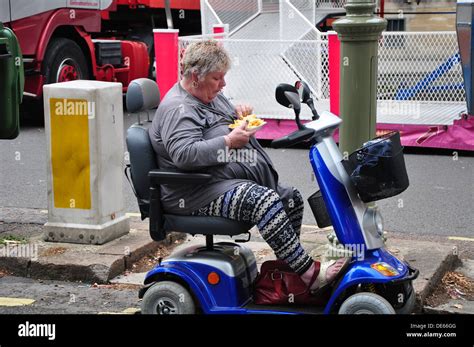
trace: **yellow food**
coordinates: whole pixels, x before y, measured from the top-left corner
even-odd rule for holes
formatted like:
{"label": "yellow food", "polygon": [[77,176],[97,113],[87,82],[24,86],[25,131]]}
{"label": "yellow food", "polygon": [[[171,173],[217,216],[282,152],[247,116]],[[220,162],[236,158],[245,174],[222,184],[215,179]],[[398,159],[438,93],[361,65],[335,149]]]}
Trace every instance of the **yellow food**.
{"label": "yellow food", "polygon": [[234,121],[234,123],[229,125],[230,126],[228,127],[233,129],[240,126],[243,122],[248,121],[247,129],[251,130],[251,129],[259,127],[267,123],[261,119],[257,118],[256,114],[252,114],[250,115]]}

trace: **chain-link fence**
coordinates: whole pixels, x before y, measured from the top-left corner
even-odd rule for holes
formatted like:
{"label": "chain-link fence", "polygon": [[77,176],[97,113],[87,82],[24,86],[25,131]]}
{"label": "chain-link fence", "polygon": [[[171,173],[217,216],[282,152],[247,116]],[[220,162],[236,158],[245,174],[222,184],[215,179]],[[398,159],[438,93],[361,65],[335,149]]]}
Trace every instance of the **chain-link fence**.
{"label": "chain-link fence", "polygon": [[280,19],[280,40],[316,40],[320,38],[321,32],[317,30],[314,24],[314,6],[303,6],[303,3],[307,3],[307,1],[285,0],[281,0],[279,9]]}
{"label": "chain-link fence", "polygon": [[216,25],[220,24],[224,24],[210,4],[208,0],[201,0],[200,9],[201,7],[201,22],[202,34],[204,35],[208,35],[213,33],[213,26]]}
{"label": "chain-link fence", "polygon": [[[279,82],[293,83],[297,79],[302,79],[309,83],[321,110],[329,108],[329,58],[327,34],[317,30],[311,20],[312,9],[327,6],[342,7],[346,1],[327,1],[279,0],[278,13],[261,13],[245,25],[249,30],[239,30],[245,40],[237,39],[238,35],[232,35],[224,43],[234,58],[234,67],[229,73],[226,94],[234,100],[240,102],[255,100],[257,112],[279,118],[286,118],[289,114],[276,105],[273,99],[273,90]],[[462,73],[459,60],[456,32],[384,32],[379,42],[379,67],[378,84],[379,118],[386,122],[421,124],[450,124],[465,107],[465,98]],[[254,1],[246,16],[227,17],[235,27],[241,26],[254,10],[258,8]],[[220,4],[219,10],[213,13],[221,13],[225,7],[223,3],[232,3],[232,0],[208,0]],[[405,116],[413,113],[417,114],[415,118]],[[261,40],[249,39],[253,35]]]}
{"label": "chain-link fence", "polygon": [[455,32],[424,32],[420,33],[400,32],[384,32],[379,43],[378,100],[406,100],[429,101],[463,102],[465,98],[462,73],[461,67],[459,63],[458,46]]}
{"label": "chain-link fence", "polygon": [[314,2],[303,0],[282,0],[280,3],[280,21],[281,39],[290,40],[297,42],[306,42],[306,45],[289,45],[282,53],[282,58],[295,70],[297,75],[308,83],[314,94],[317,100],[329,99],[328,58],[328,47],[327,34],[321,32],[314,27],[314,18],[308,18],[311,12],[314,16]]}
{"label": "chain-link fence", "polygon": [[[226,39],[220,40],[232,58],[232,67],[226,76],[227,84],[224,91],[225,95],[235,104],[243,103],[252,105],[256,114],[266,118],[287,119],[293,119],[292,112],[278,104],[274,98],[275,88],[280,83],[287,83],[292,84],[302,77],[282,56],[281,52],[291,46],[293,50],[303,52],[316,51],[316,47],[322,43],[318,41],[303,41],[295,42],[291,41],[245,40]],[[201,39],[197,37],[180,37],[179,41],[180,45],[179,49],[182,53],[191,42]],[[328,100],[318,100],[315,105],[320,109],[328,109]],[[302,119],[311,119],[311,112],[303,108]]]}
{"label": "chain-link fence", "polygon": [[215,24],[228,24],[230,33],[234,32],[254,18],[260,13],[262,5],[260,0],[201,0],[201,11],[203,14],[204,19],[202,19],[202,34],[212,34],[213,26]]}
{"label": "chain-link fence", "polygon": [[343,8],[347,1],[345,0],[316,0],[315,3],[316,8]]}

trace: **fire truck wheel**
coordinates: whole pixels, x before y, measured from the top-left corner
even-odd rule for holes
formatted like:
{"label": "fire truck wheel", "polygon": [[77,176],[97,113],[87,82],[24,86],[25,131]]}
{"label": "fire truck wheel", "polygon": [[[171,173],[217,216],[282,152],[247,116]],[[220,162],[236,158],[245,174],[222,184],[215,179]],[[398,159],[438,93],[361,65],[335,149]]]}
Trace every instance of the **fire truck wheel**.
{"label": "fire truck wheel", "polygon": [[43,74],[45,77],[45,84],[63,82],[81,79],[89,79],[90,77],[88,65],[84,54],[79,45],[70,39],[62,38],[56,38],[51,40],[46,52],[43,64]]}

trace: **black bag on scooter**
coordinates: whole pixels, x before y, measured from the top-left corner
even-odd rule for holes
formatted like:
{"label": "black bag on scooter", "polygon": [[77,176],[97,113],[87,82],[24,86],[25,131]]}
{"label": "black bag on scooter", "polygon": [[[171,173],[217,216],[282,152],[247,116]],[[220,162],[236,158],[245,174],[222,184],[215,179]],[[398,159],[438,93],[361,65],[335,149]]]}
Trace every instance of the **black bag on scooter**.
{"label": "black bag on scooter", "polygon": [[409,184],[403,153],[403,148],[401,145],[399,132],[389,132],[366,143],[360,148],[350,155],[348,159],[342,162],[354,185],[362,201],[366,203],[383,199],[394,196],[399,194],[408,188]]}

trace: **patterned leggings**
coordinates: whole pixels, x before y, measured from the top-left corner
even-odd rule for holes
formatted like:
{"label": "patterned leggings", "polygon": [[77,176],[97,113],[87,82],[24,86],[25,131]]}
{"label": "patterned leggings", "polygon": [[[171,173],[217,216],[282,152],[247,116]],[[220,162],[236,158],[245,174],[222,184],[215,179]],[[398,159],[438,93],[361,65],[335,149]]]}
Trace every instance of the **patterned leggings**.
{"label": "patterned leggings", "polygon": [[304,273],[314,262],[301,246],[299,239],[302,222],[304,203],[300,192],[294,188],[294,196],[288,205],[289,213],[286,212],[279,195],[272,189],[252,183],[244,183],[223,194],[205,206],[191,214],[197,216],[218,216],[240,221],[249,222],[257,226],[263,238],[273,250],[277,258],[283,260],[298,274]]}

